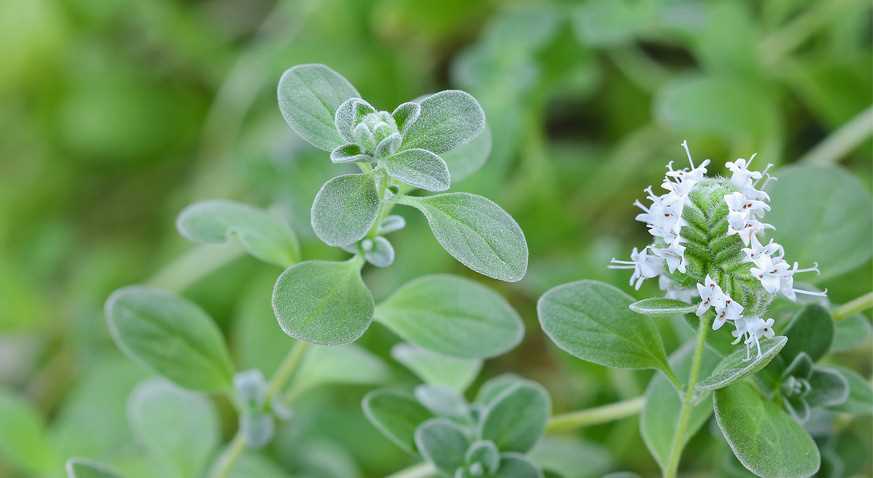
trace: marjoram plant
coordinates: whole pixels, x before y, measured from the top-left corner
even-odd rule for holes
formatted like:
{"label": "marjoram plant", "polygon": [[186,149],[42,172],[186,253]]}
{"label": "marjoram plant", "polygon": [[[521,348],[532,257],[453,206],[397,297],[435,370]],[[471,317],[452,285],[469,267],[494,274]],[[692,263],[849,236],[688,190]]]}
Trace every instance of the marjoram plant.
{"label": "marjoram plant", "polygon": [[[633,203],[642,210],[635,218],[645,224],[654,241],[640,250],[634,248],[629,261],[612,259],[609,268],[631,270],[630,284],[638,291],[646,279],[656,279],[664,296],[637,300],[608,284],[587,280],[557,286],[542,296],[537,306],[541,327],[557,346],[578,358],[609,367],[659,370],[647,388],[639,428],[646,444],[667,478],[676,477],[684,447],[713,413],[722,436],[740,463],[749,471],[760,477],[808,477],[817,473],[821,464],[820,451],[804,425],[814,409],[839,409],[849,398],[850,383],[846,372],[814,363],[829,351],[834,334],[833,320],[825,304],[826,292],[795,287],[795,274],[818,272],[817,263],[807,268],[787,261],[788,254],[778,242],[764,237],[774,227],[764,222],[771,205],[765,188],[776,179],[769,174],[770,164],[762,172],[749,169],[755,157],[727,162],[728,177],[706,177],[709,160],[695,165],[686,143],[682,143],[690,167],[676,170],[669,162],[660,195],[647,187],[648,205]],[[698,332],[668,359],[656,320],[681,317]],[[776,303],[797,313],[786,324],[776,324],[767,315]],[[802,296],[812,298],[815,303],[795,304]]]}
{"label": "marjoram plant", "polygon": [[[203,309],[171,290],[139,285],[116,290],[105,304],[107,324],[118,347],[133,360],[162,377],[142,384],[130,399],[131,425],[161,469],[161,476],[228,478],[247,450],[266,446],[274,435],[278,421],[293,418],[292,402],[299,392],[327,380],[363,383],[356,368],[380,360],[352,344],[365,333],[375,318],[405,341],[395,348],[397,359],[429,380],[415,391],[416,400],[397,394],[424,421],[413,436],[399,437],[409,450],[416,450],[442,472],[455,476],[538,477],[542,472],[524,456],[542,434],[549,415],[549,397],[539,384],[509,376],[488,383],[473,406],[457,395],[478,373],[482,359],[504,353],[520,342],[524,331],[520,317],[502,297],[483,285],[452,275],[430,275],[411,281],[378,305],[361,277],[363,266],[390,267],[396,254],[387,236],[405,227],[404,217],[390,213],[397,204],[422,212],[438,242],[449,254],[474,271],[502,281],[519,281],[527,271],[528,251],[523,232],[513,218],[491,200],[470,193],[445,193],[454,182],[476,171],[485,162],[491,146],[484,113],[476,99],[463,91],[443,91],[401,104],[391,112],[376,110],[343,76],[323,65],[298,65],[284,72],[278,86],[278,106],[289,128],[312,145],[329,153],[330,160],[343,168],[357,168],[328,180],[313,199],[311,226],[318,239],[352,255],[345,261],[302,260],[297,235],[272,212],[229,200],[209,200],[186,207],[178,217],[177,228],[183,237],[206,246],[223,244],[286,270],[277,277],[271,298],[279,329],[289,336],[289,352],[270,379],[257,369],[237,371],[220,329]],[[235,406],[239,423],[235,438],[207,467],[218,439],[213,404],[203,393],[225,395]],[[120,476],[116,471],[88,460],[72,458],[67,465],[69,477]],[[161,426],[182,427],[189,423],[191,429],[214,429],[177,442],[160,434]],[[395,396],[381,393],[366,400],[371,418],[404,411],[392,408],[379,412],[379,404]],[[529,423],[520,430],[513,418],[519,409],[531,410]],[[334,366],[333,379],[319,378],[320,370]],[[416,189],[440,194],[412,195]]]}

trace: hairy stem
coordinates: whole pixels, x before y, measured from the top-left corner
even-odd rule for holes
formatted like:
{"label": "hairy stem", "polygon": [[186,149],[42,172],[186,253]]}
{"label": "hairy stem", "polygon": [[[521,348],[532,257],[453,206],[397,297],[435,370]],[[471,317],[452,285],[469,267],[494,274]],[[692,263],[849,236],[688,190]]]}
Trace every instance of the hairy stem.
{"label": "hairy stem", "polygon": [[866,109],[831,134],[802,157],[799,161],[823,165],[833,164],[857,147],[867,138],[873,134],[873,106]]}
{"label": "hairy stem", "polygon": [[227,478],[234,464],[241,455],[245,448],[245,439],[242,433],[238,432],[227,448],[222,453],[214,464],[210,473],[210,478]]}
{"label": "hairy stem", "polygon": [[694,406],[692,402],[694,389],[700,372],[703,354],[706,344],[706,338],[710,324],[709,314],[700,317],[696,344],[692,358],[687,387],[683,396],[681,409],[673,439],[667,467],[664,474],[665,478],[675,478],[677,473],[683,449],[686,442],[686,435],[691,412]]}
{"label": "hairy stem", "polygon": [[833,320],[842,320],[864,311],[873,307],[873,292],[869,292],[851,301],[836,308],[832,314]]}
{"label": "hairy stem", "polygon": [[641,411],[645,402],[645,397],[636,397],[636,398],[588,409],[581,410],[555,416],[550,419],[547,425],[546,433],[561,433],[575,430],[582,427],[605,423],[637,414]]}

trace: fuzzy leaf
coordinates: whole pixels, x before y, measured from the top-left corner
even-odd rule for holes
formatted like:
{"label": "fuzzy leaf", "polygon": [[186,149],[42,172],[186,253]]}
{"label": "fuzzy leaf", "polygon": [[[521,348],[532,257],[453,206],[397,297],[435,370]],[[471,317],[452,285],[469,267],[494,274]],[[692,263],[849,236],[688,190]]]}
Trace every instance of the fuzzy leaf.
{"label": "fuzzy leaf", "polygon": [[233,366],[221,332],[211,318],[196,305],[167,291],[139,286],[132,286],[118,290],[107,300],[105,308],[109,330],[118,347],[131,358],[157,373],[183,387],[203,391],[215,391],[230,388],[233,375]]}
{"label": "fuzzy leaf", "polygon": [[501,457],[500,465],[497,471],[494,475],[494,478],[542,478],[543,474],[528,458],[521,454],[515,453],[504,453]]}
{"label": "fuzzy leaf", "polygon": [[433,413],[438,416],[453,418],[463,418],[469,415],[469,407],[463,397],[457,392],[446,387],[425,384],[417,386],[414,391],[415,398]]}
{"label": "fuzzy leaf", "polygon": [[629,305],[634,302],[633,298],[613,286],[601,282],[584,280],[558,286],[545,293],[540,299],[537,306],[538,315],[541,326],[552,341],[563,350],[578,358],[606,366],[621,368],[652,368],[671,373],[662,341],[657,329],[650,318],[636,314],[629,309]]}
{"label": "fuzzy leaf", "polygon": [[331,151],[330,158],[333,163],[337,164],[354,163],[354,162],[367,161],[373,159],[370,155],[361,150],[360,146],[356,144],[343,144]]}
{"label": "fuzzy leaf", "polygon": [[518,383],[527,380],[515,374],[507,373],[490,379],[481,386],[476,396],[475,403],[482,406],[487,407],[491,406],[502,393]]}
{"label": "fuzzy leaf", "polygon": [[779,355],[780,359],[786,364],[790,363],[800,353],[806,353],[815,362],[825,355],[829,350],[833,341],[834,331],[834,323],[829,312],[824,308],[815,304],[806,306],[796,314],[782,333],[788,338],[788,343]]}
{"label": "fuzzy leaf", "polygon": [[356,242],[364,237],[378,217],[380,200],[372,176],[364,174],[348,174],[335,177],[325,183],[315,197],[311,210],[311,224],[316,235],[325,243],[332,246],[344,246]]}
{"label": "fuzzy leaf", "polygon": [[555,474],[546,476],[589,478],[603,478],[608,470],[613,469],[612,459],[609,451],[603,446],[571,436],[550,436],[546,435],[529,454],[531,460],[547,472],[551,472]]}
{"label": "fuzzy leaf", "polygon": [[493,278],[509,282],[520,281],[526,273],[528,262],[528,247],[522,230],[513,218],[495,203],[483,197],[467,193],[448,193],[426,197],[403,197],[399,202],[420,210],[425,216],[436,239],[445,250],[456,259],[474,271]]}
{"label": "fuzzy leaf", "polygon": [[783,411],[779,405],[762,397],[749,382],[743,382],[715,391],[714,410],[718,425],[734,454],[748,470],[763,478],[801,478],[813,476],[820,468],[820,456],[817,446],[808,433],[790,416]]}
{"label": "fuzzy leaf", "polygon": [[870,259],[873,252],[873,202],[869,191],[861,181],[842,168],[803,165],[780,169],[777,174],[779,179],[771,184],[768,190],[771,197],[772,210],[767,216],[767,222],[774,226],[773,236],[791,255],[791,259],[800,263],[803,268],[818,261],[822,274],[817,276],[813,274],[804,275],[804,281],[818,283],[845,273],[860,266]]}
{"label": "fuzzy leaf", "polygon": [[44,420],[29,402],[4,389],[0,389],[0,461],[10,465],[19,470],[28,472],[34,476],[50,472],[59,462],[49,441],[46,433]]}
{"label": "fuzzy leaf", "polygon": [[431,419],[420,426],[415,433],[415,442],[419,451],[424,458],[438,469],[451,475],[458,468],[465,464],[465,457],[469,444],[466,434],[459,426],[445,419]]}
{"label": "fuzzy leaf", "polygon": [[440,156],[446,163],[448,167],[452,181],[456,183],[478,171],[487,161],[492,149],[492,137],[490,128],[486,126],[476,137],[465,143],[457,146],[451,150],[441,154]]}
{"label": "fuzzy leaf", "polygon": [[467,451],[465,458],[467,464],[480,463],[485,471],[490,474],[496,472],[500,463],[500,454],[496,446],[493,442],[480,440],[472,444]]}
{"label": "fuzzy leaf", "polygon": [[237,202],[226,200],[212,200],[193,204],[185,208],[177,218],[176,226],[182,236],[192,241],[211,244],[224,243],[235,237],[251,255],[263,261],[285,267],[299,260],[299,243],[294,233],[288,226],[265,211]]}
{"label": "fuzzy leaf", "polygon": [[672,299],[664,298],[648,298],[633,303],[628,307],[633,311],[639,314],[657,317],[669,318],[694,312],[696,310],[696,306],[688,304],[684,302]]}
{"label": "fuzzy leaf", "polygon": [[847,379],[836,369],[824,367],[815,367],[812,372],[809,381],[811,388],[809,392],[804,398],[812,408],[822,407],[837,406],[846,402],[849,396],[849,384]]}
{"label": "fuzzy leaf", "polygon": [[371,240],[366,238],[362,243],[362,247],[364,251],[364,259],[369,263],[377,267],[383,268],[388,267],[395,261],[395,251],[391,243],[385,237],[377,236]]}
{"label": "fuzzy leaf", "polygon": [[134,390],[128,402],[128,418],[132,431],[138,440],[156,460],[168,467],[167,476],[175,476],[184,477],[201,475],[209,461],[212,453],[219,444],[220,436],[218,417],[211,402],[201,395],[181,389],[161,379],[153,379],[142,383]]}
{"label": "fuzzy leaf", "polygon": [[362,404],[365,415],[372,425],[390,440],[408,453],[416,453],[415,432],[419,425],[432,417],[431,413],[410,394],[403,392],[391,390],[376,390],[367,394],[364,398]]}
{"label": "fuzzy leaf", "polygon": [[834,322],[834,326],[835,330],[830,352],[841,352],[855,349],[868,340],[873,330],[867,318],[862,315],[857,315]]}
{"label": "fuzzy leaf", "polygon": [[762,353],[759,357],[756,350],[751,350],[751,359],[747,359],[747,352],[744,347],[738,349],[723,359],[708,377],[699,382],[695,388],[695,394],[700,395],[726,387],[764,368],[786,345],[788,338],[781,336],[761,340],[761,349]]}
{"label": "fuzzy leaf", "polygon": [[331,151],[344,142],[337,130],[335,122],[335,114],[340,105],[350,98],[360,96],[356,90],[345,78],[325,65],[315,64],[296,65],[285,71],[278,84],[278,98],[279,108],[288,126],[302,138],[317,148],[327,151]]}
{"label": "fuzzy leaf", "polygon": [[480,422],[479,435],[483,439],[493,441],[501,451],[512,451],[525,453],[531,449],[542,436],[551,412],[551,407],[549,395],[544,388],[535,382],[524,380],[520,380],[506,389],[489,404]]}
{"label": "fuzzy leaf", "polygon": [[865,378],[853,370],[843,367],[834,367],[847,381],[849,390],[847,400],[839,406],[831,407],[835,410],[858,415],[873,415],[873,388]]}
{"label": "fuzzy leaf", "polygon": [[65,468],[67,474],[67,478],[122,478],[119,474],[109,467],[99,463],[84,459],[76,458],[72,458],[67,461]]}
{"label": "fuzzy leaf", "polygon": [[334,123],[336,130],[343,139],[349,143],[354,143],[352,132],[354,124],[362,120],[365,115],[376,111],[368,102],[360,98],[352,97],[343,102],[335,111],[334,119]]}
{"label": "fuzzy leaf", "polygon": [[504,353],[519,343],[524,332],[520,317],[504,298],[487,287],[470,280],[448,275],[432,275],[419,278],[403,286],[377,307],[376,316],[379,321],[407,341],[432,351],[462,358],[487,358]]}
{"label": "fuzzy leaf", "polygon": [[416,121],[410,125],[405,134],[401,149],[409,149],[420,148],[439,154],[453,149],[459,145],[466,143],[480,133],[485,126],[485,114],[481,107],[474,97],[465,92],[457,90],[445,90],[429,96],[420,101],[420,114]]}
{"label": "fuzzy leaf", "polygon": [[450,172],[444,160],[439,156],[429,151],[422,149],[406,149],[384,159],[383,163],[389,175],[398,180],[415,187],[430,191],[438,192],[447,190],[451,186]]}
{"label": "fuzzy leaf", "polygon": [[[640,433],[649,451],[663,470],[667,465],[681,407],[681,399],[672,385],[663,375],[657,374],[650,381],[645,393],[645,404],[639,420]],[[694,406],[691,413],[683,442],[688,442],[706,422],[712,412],[712,401],[706,400]],[[680,379],[686,381],[689,375],[694,344],[690,342],[671,355],[670,362]],[[701,365],[700,374],[705,377],[713,370],[718,362],[718,356],[713,352],[705,348]]]}
{"label": "fuzzy leaf", "polygon": [[353,342],[364,334],[373,319],[374,303],[372,295],[361,279],[360,273],[362,260],[356,257],[344,262],[322,261],[308,261],[297,264],[285,270],[276,281],[273,291],[272,301],[274,313],[283,331],[292,338],[322,345],[338,345]]}
{"label": "fuzzy leaf", "polygon": [[394,346],[391,351],[392,357],[412,371],[427,384],[447,387],[458,392],[463,392],[475,378],[481,368],[482,363],[481,359],[467,359],[454,357],[432,351],[406,343],[401,343]]}

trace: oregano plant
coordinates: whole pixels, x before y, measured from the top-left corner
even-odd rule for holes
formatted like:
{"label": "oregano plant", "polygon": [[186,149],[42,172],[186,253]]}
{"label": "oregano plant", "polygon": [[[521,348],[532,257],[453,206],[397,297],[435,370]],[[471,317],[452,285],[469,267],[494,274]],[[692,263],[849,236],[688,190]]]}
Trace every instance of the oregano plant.
{"label": "oregano plant", "polygon": [[[485,471],[507,477],[508,470],[536,471],[524,456],[538,439],[548,415],[548,394],[533,382],[517,381],[505,395],[506,405],[474,410],[456,395],[477,373],[482,359],[502,354],[520,343],[524,330],[518,313],[497,293],[478,283],[452,275],[430,275],[413,280],[377,304],[362,276],[364,266],[391,267],[396,255],[388,236],[405,228],[405,218],[391,213],[397,204],[421,211],[438,241],[448,253],[475,272],[507,282],[519,281],[527,271],[528,252],[524,234],[514,219],[494,202],[471,193],[413,194],[416,190],[438,193],[482,165],[490,148],[484,113],[475,98],[459,90],[442,91],[397,106],[391,113],[374,109],[339,73],[323,65],[298,65],[284,72],[278,84],[279,110],[292,131],[321,151],[338,167],[357,167],[358,173],[341,172],[322,186],[312,202],[311,223],[315,235],[326,244],[341,249],[350,256],[342,261],[304,259],[295,232],[273,212],[230,200],[210,200],[192,204],[179,214],[176,227],[183,237],[206,246],[226,243],[266,263],[286,268],[274,282],[272,306],[279,332],[288,335],[288,353],[271,378],[257,369],[237,370],[219,327],[203,308],[172,291],[152,286],[129,286],[114,292],[105,304],[106,320],[118,348],[164,381],[142,383],[130,400],[130,423],[147,449],[168,476],[230,477],[246,449],[262,448],[272,441],[279,422],[294,418],[293,398],[317,385],[337,382],[370,383],[346,367],[373,361],[378,370],[382,362],[362,349],[347,349],[367,331],[374,319],[411,344],[397,350],[397,359],[441,384],[419,388],[412,408],[433,418],[413,436],[402,437],[442,470],[478,477]],[[235,407],[239,427],[232,441],[211,465],[208,461],[219,442],[214,405],[202,393],[225,395]],[[70,477],[116,476],[112,470],[90,462],[71,460],[67,466]],[[512,420],[516,402],[536,410],[528,431],[516,432]],[[162,427],[189,427],[169,442],[160,436]],[[447,362],[461,370],[444,370]]]}
{"label": "oregano plant", "polygon": [[[815,363],[831,350],[835,326],[826,300],[827,292],[796,284],[796,276],[820,272],[817,262],[804,267],[788,259],[792,253],[768,235],[775,227],[765,221],[777,198],[771,198],[771,164],[759,172],[750,167],[756,155],[727,162],[728,175],[707,177],[708,160],[695,164],[686,141],[682,143],[689,166],[676,170],[670,161],[659,194],[650,186],[645,191],[650,204],[634,203],[641,211],[635,218],[644,224],[654,241],[641,249],[634,248],[629,260],[612,259],[608,268],[631,271],[630,285],[638,291],[647,279],[656,279],[663,295],[639,300],[606,283],[584,280],[555,287],[541,297],[537,307],[541,328],[558,347],[578,358],[609,367],[658,370],[647,388],[641,407],[640,433],[666,478],[677,477],[685,446],[711,415],[737,460],[750,472],[761,477],[805,477],[817,474],[823,463],[817,444],[804,426],[815,409],[835,410],[847,403],[851,393],[850,373]],[[697,333],[668,357],[657,322],[679,317]],[[793,316],[778,325],[769,314],[783,310],[794,311]],[[863,390],[868,395],[870,384],[855,384]]]}

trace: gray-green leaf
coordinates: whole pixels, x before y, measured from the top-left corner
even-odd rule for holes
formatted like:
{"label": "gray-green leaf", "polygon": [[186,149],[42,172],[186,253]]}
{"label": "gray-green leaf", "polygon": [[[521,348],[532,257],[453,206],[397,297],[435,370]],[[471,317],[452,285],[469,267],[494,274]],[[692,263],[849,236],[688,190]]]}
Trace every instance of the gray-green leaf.
{"label": "gray-green leaf", "polygon": [[834,367],[847,380],[849,391],[847,399],[843,404],[832,408],[836,410],[848,413],[862,415],[873,415],[873,388],[865,378],[853,370],[843,367]]}
{"label": "gray-green leaf", "polygon": [[427,150],[415,148],[403,150],[381,161],[390,176],[412,186],[426,190],[438,192],[447,190],[451,184],[450,172],[446,163],[441,157]]}
{"label": "gray-green leaf", "polygon": [[344,262],[320,261],[308,261],[297,264],[285,270],[275,282],[272,300],[274,313],[283,332],[296,339],[323,345],[338,345],[355,341],[364,334],[373,319],[374,303],[372,295],[361,279],[360,273],[362,259],[356,257]]}
{"label": "gray-green leaf", "polygon": [[578,358],[606,366],[621,368],[654,368],[672,374],[659,332],[650,318],[633,313],[629,308],[634,299],[614,286],[595,281],[584,280],[558,286],[545,293],[538,302],[537,310],[541,326],[552,341],[562,349]]}
{"label": "gray-green leaf", "polygon": [[499,396],[494,399],[486,409],[480,422],[479,435],[482,439],[493,441],[501,451],[512,451],[525,453],[531,449],[542,436],[551,412],[551,404],[549,396],[543,387],[536,383],[526,380],[520,380],[513,385],[504,390]]}
{"label": "gray-green leaf", "polygon": [[464,179],[479,170],[487,161],[492,149],[492,137],[490,128],[486,126],[476,137],[465,143],[457,146],[451,150],[441,154],[440,156],[446,163],[448,167],[452,181],[456,183]]}
{"label": "gray-green leaf", "polygon": [[695,388],[695,394],[700,395],[726,387],[764,368],[782,349],[789,340],[783,336],[778,336],[771,338],[766,338],[760,342],[761,350],[761,355],[757,355],[757,351],[753,349],[751,353],[751,358],[746,357],[748,353],[744,348],[740,348],[724,358],[713,371],[712,374],[697,384]]}
{"label": "gray-green leaf", "polygon": [[215,391],[230,388],[234,370],[222,334],[211,318],[196,305],[167,291],[139,286],[132,286],[118,290],[110,296],[105,305],[108,328],[113,338],[120,349],[133,359],[183,387],[202,391]]}
{"label": "gray-green leaf", "polygon": [[417,400],[434,414],[438,416],[453,418],[463,418],[469,416],[469,407],[463,397],[457,392],[449,388],[443,386],[423,384],[416,387],[414,393]]}
{"label": "gray-green leaf", "polygon": [[542,478],[542,472],[527,458],[523,455],[518,453],[503,453],[501,457],[500,465],[497,471],[494,475],[494,478]]}
{"label": "gray-green leaf", "polygon": [[466,452],[469,446],[469,442],[463,429],[449,420],[438,418],[429,420],[420,426],[415,433],[415,442],[419,451],[424,458],[445,473],[453,474],[456,469],[464,465]]}
{"label": "gray-green leaf", "polygon": [[665,298],[648,298],[633,303],[628,307],[633,311],[639,314],[662,318],[668,318],[695,312],[696,306],[677,300]]}
{"label": "gray-green leaf", "polygon": [[481,107],[474,97],[465,92],[457,90],[445,90],[429,96],[420,101],[420,114],[416,121],[412,123],[404,135],[402,149],[408,149],[419,148],[428,150],[438,154],[451,150],[475,137],[485,127],[485,114]]}
{"label": "gray-green leaf", "polygon": [[350,98],[360,96],[357,91],[345,78],[325,65],[315,64],[296,65],[285,71],[278,84],[278,98],[279,108],[285,121],[292,130],[312,145],[326,151],[330,151],[344,142],[337,130],[335,122],[335,114],[340,105]]}
{"label": "gray-green leaf", "polygon": [[426,197],[402,197],[400,202],[420,210],[425,216],[436,239],[445,250],[456,259],[471,269],[484,275],[508,282],[515,282],[521,280],[527,271],[528,259],[528,248],[523,231],[513,218],[495,203],[481,196],[465,193],[448,193]]}
{"label": "gray-green leaf", "polygon": [[470,280],[448,275],[432,275],[419,278],[403,286],[376,308],[376,319],[406,340],[426,349],[456,357],[469,358],[485,358],[502,354],[517,345],[523,336],[524,330],[520,317],[504,298],[487,287]]}
{"label": "gray-green leaf", "polygon": [[219,444],[220,434],[218,418],[211,402],[201,395],[181,389],[161,379],[152,379],[141,384],[134,390],[128,402],[128,418],[132,430],[139,441],[155,459],[167,467],[167,475],[180,477],[199,476],[205,468],[213,451]]}
{"label": "gray-green leaf", "polygon": [[813,166],[796,166],[778,170],[779,180],[772,183],[768,190],[773,207],[766,220],[774,226],[773,236],[790,254],[792,259],[806,267],[818,261],[822,274],[804,276],[805,281],[818,283],[845,273],[861,265],[871,258],[873,238],[873,202],[869,191],[860,180],[842,168]]}
{"label": "gray-green leaf", "polygon": [[268,212],[240,203],[227,200],[211,200],[193,204],[185,208],[177,218],[176,226],[181,235],[192,241],[204,243],[223,243],[235,237],[251,255],[261,260],[285,267],[299,260],[299,243],[294,233],[287,225],[273,217]]}
{"label": "gray-green leaf", "polygon": [[748,470],[763,478],[802,478],[814,475],[820,467],[820,456],[817,446],[808,433],[777,404],[761,397],[752,384],[745,382],[741,382],[715,392],[714,409],[718,425],[734,454]]}
{"label": "gray-green leaf", "polygon": [[448,387],[458,392],[463,392],[475,378],[481,368],[482,363],[481,359],[469,359],[459,358],[435,352],[406,343],[401,343],[394,346],[391,351],[392,357],[414,372],[418,377],[428,384]]}
{"label": "gray-green leaf", "polygon": [[328,245],[341,247],[356,242],[364,237],[377,219],[380,200],[373,178],[365,174],[348,174],[335,177],[325,183],[315,197],[311,210],[311,223],[314,231],[319,238]]}
{"label": "gray-green leaf", "polygon": [[289,395],[295,395],[316,387],[332,384],[344,384],[373,385],[385,383],[391,379],[392,375],[391,371],[387,364],[380,358],[366,349],[355,344],[348,344],[340,346],[314,346],[307,352],[304,360],[294,378]]}
{"label": "gray-green leaf", "polygon": [[431,413],[410,394],[399,391],[389,390],[377,390],[369,393],[363,399],[362,406],[367,419],[384,435],[390,440],[404,450],[410,453],[416,453],[415,432],[419,425],[432,417]]}
{"label": "gray-green leaf", "polygon": [[815,367],[809,379],[809,383],[812,389],[803,397],[809,405],[814,408],[819,407],[831,407],[840,405],[846,402],[849,396],[849,384],[847,378],[844,377],[841,372],[835,369],[826,367]]}

